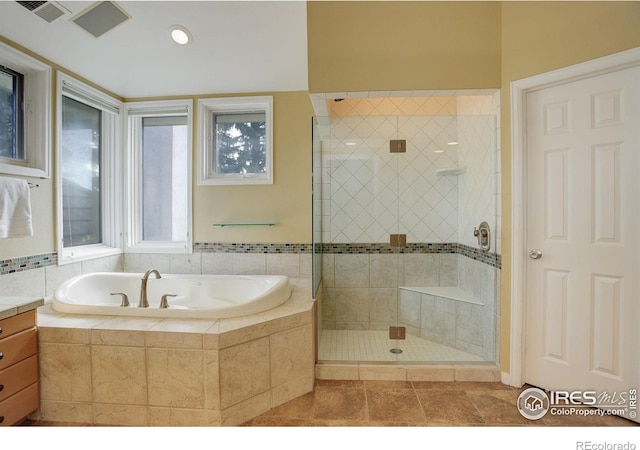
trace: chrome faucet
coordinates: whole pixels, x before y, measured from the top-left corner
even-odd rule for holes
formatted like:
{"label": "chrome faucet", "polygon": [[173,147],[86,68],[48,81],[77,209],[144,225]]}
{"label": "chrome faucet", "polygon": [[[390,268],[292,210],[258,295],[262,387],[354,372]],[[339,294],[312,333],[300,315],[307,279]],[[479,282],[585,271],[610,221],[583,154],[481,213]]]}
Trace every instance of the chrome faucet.
{"label": "chrome faucet", "polygon": [[140,298],[138,307],[145,308],[149,307],[147,295],[147,282],[151,274],[155,274],[157,279],[159,279],[162,277],[156,269],[151,269],[146,272],[142,278]]}

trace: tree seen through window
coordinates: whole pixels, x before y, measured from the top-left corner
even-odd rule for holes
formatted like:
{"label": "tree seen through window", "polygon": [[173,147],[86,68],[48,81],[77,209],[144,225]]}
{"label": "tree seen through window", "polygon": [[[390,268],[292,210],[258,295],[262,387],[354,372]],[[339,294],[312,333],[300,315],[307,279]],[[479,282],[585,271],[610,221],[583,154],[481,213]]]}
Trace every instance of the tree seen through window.
{"label": "tree seen through window", "polygon": [[266,118],[263,112],[236,113],[214,114],[215,150],[213,172],[223,174],[258,174],[266,172]]}

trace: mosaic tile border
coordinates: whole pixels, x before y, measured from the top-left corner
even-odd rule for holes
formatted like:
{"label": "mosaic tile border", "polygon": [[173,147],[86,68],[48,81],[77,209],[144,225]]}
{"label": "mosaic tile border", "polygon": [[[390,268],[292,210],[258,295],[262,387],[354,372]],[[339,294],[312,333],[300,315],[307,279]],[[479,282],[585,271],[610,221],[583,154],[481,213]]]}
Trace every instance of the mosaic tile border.
{"label": "mosaic tile border", "polygon": [[415,253],[444,253],[453,254],[457,253],[458,243],[408,243],[406,247],[394,247],[388,244],[374,243],[359,243],[355,244],[351,243],[331,243],[329,244],[322,244],[322,253],[345,254],[391,254],[400,253],[404,254]]}
{"label": "mosaic tile border", "polygon": [[[420,253],[443,254],[460,254],[489,265],[493,267],[501,269],[501,255],[483,251],[460,243],[410,243],[405,247],[392,247],[388,244],[370,243],[333,243],[321,245],[322,253],[331,254],[403,254]],[[280,254],[312,254],[312,244],[301,244],[289,243],[285,244],[271,243],[194,243],[193,251],[203,253],[237,253]],[[0,275],[9,274],[54,265],[58,262],[57,252],[0,260]]]}
{"label": "mosaic tile border", "polygon": [[280,243],[194,243],[193,251],[203,253],[258,253],[281,254],[289,254],[312,253],[312,244]]}
{"label": "mosaic tile border", "polygon": [[322,244],[322,253],[331,254],[402,254],[422,253],[443,254],[461,254],[470,258],[489,265],[493,267],[501,269],[501,255],[485,251],[459,243],[408,243],[406,247],[392,247],[388,244],[370,243],[362,243],[358,244],[346,243],[332,243],[330,244]]}
{"label": "mosaic tile border", "polygon": [[457,253],[489,265],[496,268],[501,269],[501,255],[495,253],[487,252],[481,250],[477,248],[471,247],[464,244],[458,244],[458,249]]}
{"label": "mosaic tile border", "polygon": [[34,269],[45,267],[58,264],[58,257],[57,252],[52,252],[43,254],[21,257],[12,258],[4,260],[0,260],[0,275],[4,275]]}

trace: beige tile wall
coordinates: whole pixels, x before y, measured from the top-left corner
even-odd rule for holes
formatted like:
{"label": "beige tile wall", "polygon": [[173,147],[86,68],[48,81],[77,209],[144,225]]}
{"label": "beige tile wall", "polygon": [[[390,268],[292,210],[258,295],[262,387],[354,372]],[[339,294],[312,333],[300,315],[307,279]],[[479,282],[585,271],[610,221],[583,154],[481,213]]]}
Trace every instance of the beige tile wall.
{"label": "beige tile wall", "polygon": [[41,401],[40,409],[32,418],[55,421],[110,425],[147,426],[181,426],[238,425],[271,408],[311,391],[314,383],[314,363],[312,311],[313,305],[310,294],[310,279],[291,280],[294,286],[291,299],[279,308],[247,317],[213,321],[109,317],[88,317],[58,314],[47,305],[39,310]]}

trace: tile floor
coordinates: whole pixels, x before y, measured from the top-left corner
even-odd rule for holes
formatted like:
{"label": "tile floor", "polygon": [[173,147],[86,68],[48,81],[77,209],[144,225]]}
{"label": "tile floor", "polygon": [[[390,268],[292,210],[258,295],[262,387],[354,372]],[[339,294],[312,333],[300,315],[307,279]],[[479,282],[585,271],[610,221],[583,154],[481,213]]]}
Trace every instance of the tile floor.
{"label": "tile floor", "polygon": [[[419,362],[437,361],[442,363],[451,362],[476,362],[483,360],[479,357],[469,353],[408,334],[405,340],[393,341],[389,339],[387,331],[332,330],[323,330],[319,339],[318,352],[318,359],[322,361],[336,361]],[[401,349],[403,353],[397,354],[390,353],[390,349],[395,347]]]}
{"label": "tile floor", "polygon": [[[265,427],[280,427],[297,426],[310,427],[321,426],[344,427],[373,426],[377,427],[422,426],[450,427],[455,426],[554,426],[577,427],[637,426],[637,424],[622,418],[607,416],[553,416],[549,414],[537,421],[531,421],[521,416],[516,407],[517,397],[524,388],[517,389],[498,383],[476,382],[437,382],[317,380],[314,391],[283,404],[247,422],[242,426]],[[28,420],[22,425],[33,426],[83,426],[75,423],[41,422]]]}
{"label": "tile floor", "polygon": [[498,383],[466,382],[355,381],[317,380],[314,391],[290,401],[255,418],[243,425],[264,427],[271,426],[564,426],[633,426],[638,424],[617,417],[579,416],[547,416],[537,421],[531,421],[521,416],[516,406],[517,397],[524,388],[518,389]]}

